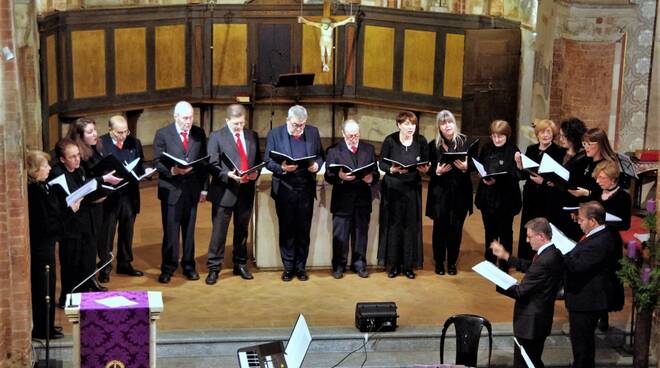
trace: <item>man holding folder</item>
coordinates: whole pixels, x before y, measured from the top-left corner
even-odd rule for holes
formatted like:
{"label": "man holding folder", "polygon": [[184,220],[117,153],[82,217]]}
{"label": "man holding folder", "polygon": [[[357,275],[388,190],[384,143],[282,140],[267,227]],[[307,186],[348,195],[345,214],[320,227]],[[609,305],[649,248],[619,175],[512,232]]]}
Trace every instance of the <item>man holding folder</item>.
{"label": "man holding folder", "polygon": [[[207,262],[209,273],[206,279],[206,284],[211,285],[216,283],[224,260],[225,243],[229,224],[233,214],[234,222],[233,249],[233,273],[247,280],[254,278],[247,268],[247,248],[248,226],[252,213],[255,191],[255,182],[259,175],[259,170],[249,170],[262,162],[257,133],[245,128],[246,110],[241,104],[232,104],[226,108],[226,126],[214,132],[210,136],[208,144],[208,152],[211,157],[210,171],[212,178],[208,190],[207,200],[212,203],[212,230]],[[251,171],[241,176],[240,172]]]}
{"label": "man holding folder", "polygon": [[[552,231],[547,219],[538,217],[531,220],[525,224],[527,235],[527,240],[536,254],[532,261],[521,259],[511,256],[498,241],[493,241],[490,246],[495,256],[525,274],[521,282],[505,290],[497,286],[497,291],[516,300],[514,308],[513,327],[514,335],[529,356],[535,367],[544,367],[541,358],[545,340],[551,331],[553,319],[555,299],[563,273],[563,257],[561,253],[552,243]],[[517,345],[514,351],[514,367],[523,367],[527,366]]]}

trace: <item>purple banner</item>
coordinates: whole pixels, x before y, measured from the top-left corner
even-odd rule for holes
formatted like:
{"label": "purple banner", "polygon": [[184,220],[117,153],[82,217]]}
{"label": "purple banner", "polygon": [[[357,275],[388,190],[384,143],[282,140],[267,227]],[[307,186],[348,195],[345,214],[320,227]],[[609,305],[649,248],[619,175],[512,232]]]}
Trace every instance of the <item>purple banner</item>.
{"label": "purple banner", "polygon": [[144,291],[112,291],[108,292],[91,292],[81,294],[80,317],[80,349],[81,367],[90,368],[120,367],[143,368],[149,368],[149,339],[150,339],[148,294]]}

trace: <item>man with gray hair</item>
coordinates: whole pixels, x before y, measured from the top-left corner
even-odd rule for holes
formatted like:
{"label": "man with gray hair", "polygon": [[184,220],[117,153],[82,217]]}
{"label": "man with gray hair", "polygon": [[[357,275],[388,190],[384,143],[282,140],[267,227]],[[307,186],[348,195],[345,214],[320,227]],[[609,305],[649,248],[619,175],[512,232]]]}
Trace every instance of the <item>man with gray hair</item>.
{"label": "man with gray hair", "polygon": [[[267,169],[273,173],[271,195],[275,202],[278,219],[280,252],[284,268],[282,276],[282,281],[291,281],[294,276],[303,281],[309,280],[305,268],[309,250],[311,225],[314,201],[316,193],[316,174],[324,163],[324,154],[318,129],[313,126],[306,124],[308,115],[306,109],[298,104],[289,109],[286,124],[274,128],[268,133],[264,159]],[[295,159],[304,157],[315,156],[307,165],[298,165],[285,161],[279,162],[271,159],[271,151],[282,153]]]}
{"label": "man with gray hair", "polygon": [[[333,215],[333,239],[332,276],[337,279],[341,278],[346,270],[349,250],[352,244],[351,264],[350,268],[362,278],[368,277],[366,266],[366,253],[368,238],[368,230],[372,206],[372,197],[371,186],[377,183],[379,179],[379,173],[375,161],[375,153],[374,146],[360,140],[360,132],[358,123],[354,120],[348,119],[342,125],[342,131],[343,139],[328,149],[325,176],[325,180],[333,186],[330,210]],[[366,166],[372,165],[353,174],[352,171]]]}
{"label": "man with gray hair", "polygon": [[226,126],[217,130],[210,135],[208,146],[208,152],[211,157],[210,173],[212,178],[208,190],[207,200],[212,203],[212,229],[207,262],[209,273],[206,279],[206,284],[212,285],[217,282],[224,259],[225,245],[229,223],[233,216],[234,229],[233,234],[233,273],[247,280],[254,279],[247,267],[248,254],[247,249],[248,226],[251,218],[255,192],[255,182],[259,175],[259,171],[253,171],[241,176],[239,172],[245,172],[262,162],[257,133],[245,128],[246,110],[241,104],[233,104],[226,107]]}

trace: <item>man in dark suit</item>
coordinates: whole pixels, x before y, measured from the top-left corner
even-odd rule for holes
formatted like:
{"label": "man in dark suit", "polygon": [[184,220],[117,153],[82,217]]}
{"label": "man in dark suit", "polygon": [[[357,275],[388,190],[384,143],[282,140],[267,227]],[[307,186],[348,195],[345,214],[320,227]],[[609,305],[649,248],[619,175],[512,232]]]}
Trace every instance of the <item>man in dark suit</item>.
{"label": "man in dark suit", "polygon": [[359,124],[353,120],[346,120],[342,126],[342,134],[344,139],[328,149],[327,156],[325,178],[327,182],[333,185],[330,211],[333,215],[333,241],[332,276],[337,279],[341,278],[346,269],[349,247],[352,239],[351,269],[363,278],[369,277],[366,268],[366,253],[368,237],[368,230],[372,206],[372,199],[371,186],[379,181],[378,167],[374,164],[370,169],[368,174],[359,178],[349,174],[345,168],[331,168],[330,165],[335,164],[347,165],[353,170],[375,162],[375,153],[373,145],[360,141]]}
{"label": "man in dark suit", "polygon": [[595,330],[600,315],[608,310],[608,302],[613,289],[608,275],[613,272],[610,260],[614,254],[614,240],[610,232],[605,227],[605,210],[597,201],[592,201],[581,204],[578,214],[578,223],[585,235],[564,258],[566,267],[565,292],[565,299],[566,307],[569,312],[570,334],[574,360],[573,367],[578,368],[595,367]]}
{"label": "man in dark suit", "polygon": [[[233,214],[234,216],[233,255],[233,273],[247,280],[254,278],[247,268],[247,248],[248,226],[252,213],[255,191],[255,181],[258,177],[260,171],[254,171],[239,177],[237,170],[245,171],[262,162],[257,133],[245,128],[246,110],[241,104],[228,105],[226,112],[226,126],[212,133],[209,139],[208,152],[211,157],[210,169],[212,178],[208,191],[207,199],[212,203],[212,232],[209,247],[207,264],[209,272],[205,282],[210,285],[216,283],[223,263],[227,230]],[[223,159],[223,155],[227,156],[231,162],[230,166]]]}
{"label": "man in dark suit", "polygon": [[[520,344],[525,350],[535,367],[545,367],[541,359],[545,340],[551,331],[553,319],[555,299],[563,274],[563,257],[561,253],[552,243],[552,230],[546,218],[534,218],[525,224],[527,239],[533,250],[537,252],[532,261],[513,257],[507,252],[502,244],[497,241],[493,241],[490,246],[495,256],[501,260],[505,261],[509,267],[514,267],[525,274],[521,282],[505,290],[497,286],[497,291],[516,300],[514,308],[513,327],[514,335]],[[514,367],[527,367],[519,348],[516,343],[514,350]]]}
{"label": "man in dark suit", "polygon": [[[308,115],[304,107],[297,105],[289,108],[286,124],[273,129],[268,133],[264,159],[267,169],[273,172],[271,196],[275,201],[278,218],[280,251],[284,269],[282,276],[282,281],[291,281],[295,275],[301,281],[309,280],[305,270],[310,241],[310,234],[316,188],[316,174],[323,164],[324,160],[320,136],[317,128],[306,124]],[[315,159],[306,167],[288,164],[285,160],[281,164],[271,159],[270,151],[276,151],[297,158],[316,155]]]}
{"label": "man in dark suit", "polygon": [[156,131],[153,143],[154,158],[159,175],[158,197],[161,202],[161,208],[163,231],[161,274],[158,281],[162,283],[169,283],[172,275],[179,265],[179,233],[183,239],[183,255],[180,262],[183,269],[183,274],[190,280],[198,280],[199,276],[196,270],[194,255],[195,250],[194,235],[197,207],[198,202],[204,202],[206,195],[202,191],[207,184],[208,176],[205,168],[195,169],[191,166],[185,168],[163,159],[164,152],[183,161],[191,162],[206,156],[206,137],[203,129],[193,125],[194,109],[188,102],[182,101],[177,103],[174,109],[174,122]]}
{"label": "man in dark suit", "polygon": [[[109,261],[115,237],[117,231],[117,273],[133,276],[143,276],[143,272],[132,267],[133,256],[132,247],[135,219],[140,210],[140,195],[138,183],[126,178],[130,182],[126,187],[108,196],[103,203],[104,214],[102,231],[104,235],[98,245],[100,258],[99,263],[101,265]],[[129,163],[138,158],[141,160],[136,168],[137,174],[142,174],[142,164],[144,157],[141,143],[139,139],[130,136],[126,119],[121,114],[109,118],[109,133],[100,137],[101,145],[100,152],[102,156],[114,155],[119,161]],[[112,265],[108,265],[99,274],[99,282],[109,282]]]}

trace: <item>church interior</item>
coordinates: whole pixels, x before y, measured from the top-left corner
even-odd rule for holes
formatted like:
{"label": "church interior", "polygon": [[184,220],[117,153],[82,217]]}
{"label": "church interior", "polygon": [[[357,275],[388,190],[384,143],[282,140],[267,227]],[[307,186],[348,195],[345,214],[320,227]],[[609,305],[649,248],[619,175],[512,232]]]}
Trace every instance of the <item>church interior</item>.
{"label": "church interior", "polygon": [[[50,0],[6,0],[0,8],[0,70],[2,101],[0,108],[0,269],[0,367],[29,367],[45,355],[44,342],[32,340],[29,228],[25,150],[51,152],[76,119],[86,117],[95,120],[99,135],[107,133],[109,117],[124,115],[131,135],[142,142],[146,161],[153,159],[154,132],[171,123],[175,103],[188,100],[194,108],[194,123],[208,135],[224,126],[226,105],[238,103],[247,108],[246,127],[258,133],[262,151],[269,131],[285,123],[291,105],[306,106],[310,123],[318,128],[324,150],[342,138],[342,121],[354,118],[360,125],[360,139],[375,145],[378,157],[384,138],[396,130],[395,118],[400,111],[412,111],[418,119],[418,133],[430,141],[437,136],[436,113],[445,109],[455,114],[461,133],[487,141],[491,121],[502,118],[511,124],[512,138],[521,150],[537,142],[532,123],[537,119],[563,120],[577,116],[590,128],[602,128],[616,152],[638,157],[642,151],[660,151],[660,8],[654,0]],[[479,366],[513,366],[512,314],[514,301],[497,293],[494,285],[471,269],[484,258],[484,230],[478,208],[465,221],[457,276],[439,276],[433,271],[432,219],[422,218],[424,264],[415,280],[392,278],[375,262],[378,230],[373,218],[369,230],[368,279],[349,272],[340,281],[331,277],[332,222],[327,199],[330,188],[318,176],[308,282],[282,283],[274,205],[269,197],[271,182],[264,177],[257,182],[255,209],[248,240],[249,264],[255,279],[248,281],[232,274],[230,255],[216,285],[187,280],[178,272],[169,284],[159,284],[162,226],[156,179],[140,182],[141,209],[134,226],[134,267],[144,271],[144,278],[111,274],[109,290],[161,291],[164,308],[157,321],[157,354],[159,367],[237,367],[236,348],[288,337],[299,313],[304,314],[314,336],[303,367],[329,367],[360,346],[340,367],[405,367],[438,365],[440,336],[444,322],[454,314],[472,314],[486,317],[493,326],[493,357],[488,357],[485,333],[480,344]],[[597,333],[596,367],[632,366],[631,337],[633,292],[627,287],[624,309],[610,315],[610,330]],[[369,345],[355,326],[356,302],[396,302],[399,328],[393,333],[375,333]],[[571,366],[568,315],[563,300],[558,300],[544,356],[547,366]],[[63,309],[56,309],[55,324],[63,327],[64,339],[50,342],[50,358],[73,367],[74,329]],[[201,203],[197,212],[195,260],[203,277],[212,225],[210,203]],[[657,159],[632,191],[634,215],[643,211],[645,201],[656,197]],[[656,308],[651,339],[652,362],[658,365],[659,329]],[[315,23],[328,19],[336,25],[328,35],[322,28],[301,24],[300,17]],[[632,239],[642,220],[637,217],[623,239]],[[516,249],[521,216],[514,217],[514,245]],[[454,359],[453,334],[444,359]],[[330,37],[330,47],[323,53],[324,37]],[[424,180],[422,198],[426,199],[428,180]]]}

